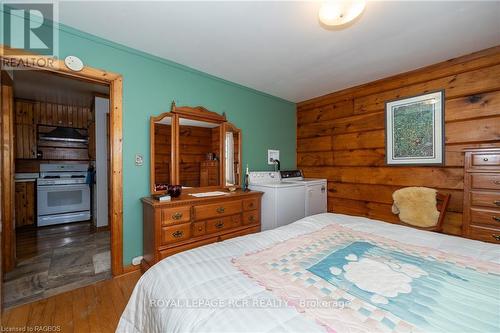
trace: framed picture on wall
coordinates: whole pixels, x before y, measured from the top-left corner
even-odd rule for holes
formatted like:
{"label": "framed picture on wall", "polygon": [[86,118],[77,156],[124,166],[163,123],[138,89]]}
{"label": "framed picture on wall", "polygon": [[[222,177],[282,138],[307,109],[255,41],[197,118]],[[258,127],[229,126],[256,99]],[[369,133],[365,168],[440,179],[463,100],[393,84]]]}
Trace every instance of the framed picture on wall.
{"label": "framed picture on wall", "polygon": [[444,91],[442,90],[412,97],[385,102],[386,140],[386,161],[387,165],[444,165]]}

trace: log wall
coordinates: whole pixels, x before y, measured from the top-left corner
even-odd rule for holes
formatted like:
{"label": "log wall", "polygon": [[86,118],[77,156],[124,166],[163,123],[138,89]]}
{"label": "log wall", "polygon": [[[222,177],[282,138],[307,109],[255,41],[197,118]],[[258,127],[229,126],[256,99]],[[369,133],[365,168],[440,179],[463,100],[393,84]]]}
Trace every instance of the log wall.
{"label": "log wall", "polygon": [[[453,194],[444,225],[444,233],[461,235],[463,201],[463,147],[500,147],[500,46],[403,74],[369,83],[298,103],[297,108],[297,164],[304,172],[306,177],[328,178],[328,209],[332,212],[363,216],[395,223],[399,221],[397,216],[391,213],[392,191],[407,186],[426,186]],[[421,94],[444,88],[446,97],[445,108],[446,161],[444,167],[395,167],[385,165],[385,140],[384,103],[389,100]]]}

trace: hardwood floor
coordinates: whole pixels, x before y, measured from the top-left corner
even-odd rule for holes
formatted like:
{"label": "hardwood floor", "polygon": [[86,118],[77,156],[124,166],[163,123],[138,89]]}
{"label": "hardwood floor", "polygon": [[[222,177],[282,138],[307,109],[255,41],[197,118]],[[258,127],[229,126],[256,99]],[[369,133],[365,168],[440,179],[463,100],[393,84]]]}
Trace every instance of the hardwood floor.
{"label": "hardwood floor", "polygon": [[120,317],[126,305],[136,283],[141,275],[139,270],[110,280],[104,281],[57,295],[43,300],[21,306],[5,311],[2,317],[2,331],[18,328],[18,331],[36,331],[37,326],[47,326],[52,327],[52,332],[114,332]]}

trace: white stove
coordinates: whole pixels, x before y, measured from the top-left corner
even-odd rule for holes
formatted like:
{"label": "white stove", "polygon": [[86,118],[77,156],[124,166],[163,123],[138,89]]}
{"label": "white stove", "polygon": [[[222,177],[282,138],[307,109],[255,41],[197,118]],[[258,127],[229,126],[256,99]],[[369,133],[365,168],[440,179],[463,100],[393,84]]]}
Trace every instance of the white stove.
{"label": "white stove", "polygon": [[90,187],[87,182],[88,164],[40,164],[40,175],[37,181],[37,225],[42,226],[80,221],[90,220]]}

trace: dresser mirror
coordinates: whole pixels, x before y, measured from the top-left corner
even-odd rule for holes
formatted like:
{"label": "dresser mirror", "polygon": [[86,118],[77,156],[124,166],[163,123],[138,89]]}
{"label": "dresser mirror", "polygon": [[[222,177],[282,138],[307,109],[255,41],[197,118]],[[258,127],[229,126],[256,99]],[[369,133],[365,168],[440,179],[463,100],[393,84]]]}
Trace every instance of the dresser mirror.
{"label": "dresser mirror", "polygon": [[175,171],[176,166],[174,156],[175,138],[176,140],[174,125],[175,117],[170,113],[164,113],[156,117],[151,117],[150,124],[150,134],[151,144],[150,148],[151,160],[151,189],[152,193],[158,193],[166,191],[166,186],[174,182],[176,170]]}
{"label": "dresser mirror", "polygon": [[242,168],[241,163],[241,158],[240,154],[241,150],[241,131],[232,124],[227,121],[224,125],[224,166],[225,186],[231,187],[232,186],[240,186],[241,182],[241,172]]}
{"label": "dresser mirror", "polygon": [[234,125],[226,121],[226,117],[201,107],[177,107],[173,102],[171,111],[151,118],[150,124],[151,156],[151,165],[150,186],[152,195],[167,192],[167,185],[181,185],[185,188],[218,188],[239,186],[241,182],[241,131]]}
{"label": "dresser mirror", "polygon": [[221,186],[221,181],[220,177],[221,169],[220,163],[221,157],[220,139],[222,131],[222,127],[220,123],[182,118],[179,118],[179,183],[184,187],[196,187]]}

